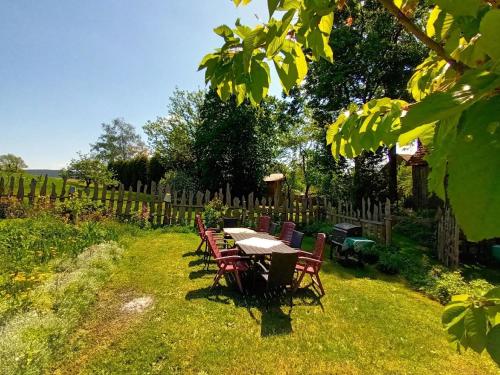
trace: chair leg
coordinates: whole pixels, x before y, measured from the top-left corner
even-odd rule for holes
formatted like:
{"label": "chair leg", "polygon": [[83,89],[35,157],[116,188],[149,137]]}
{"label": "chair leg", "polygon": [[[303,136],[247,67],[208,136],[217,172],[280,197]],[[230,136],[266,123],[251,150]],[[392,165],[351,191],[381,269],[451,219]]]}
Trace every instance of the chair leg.
{"label": "chair leg", "polygon": [[[317,284],[320,289],[321,293],[321,296],[324,296],[325,294],[324,287],[323,289],[322,283],[321,281],[318,273],[316,273],[315,272],[314,277],[316,280]],[[311,278],[313,278],[313,275],[311,275]]]}
{"label": "chair leg", "polygon": [[235,276],[237,283],[237,284],[241,293],[243,294],[244,293],[243,288],[239,274],[239,272],[237,271],[235,272]]}
{"label": "chair leg", "polygon": [[195,252],[196,253],[200,252],[201,249],[203,245],[206,241],[203,239],[202,239]]}
{"label": "chair leg", "polygon": [[219,269],[215,277],[214,278],[214,282],[211,288],[211,290],[216,287],[219,283],[219,281],[223,273],[223,270],[221,269]]}
{"label": "chair leg", "polygon": [[300,284],[302,281],[304,277],[306,272],[304,270],[300,275],[297,281],[296,282],[294,287],[293,292],[296,292],[300,285]]}

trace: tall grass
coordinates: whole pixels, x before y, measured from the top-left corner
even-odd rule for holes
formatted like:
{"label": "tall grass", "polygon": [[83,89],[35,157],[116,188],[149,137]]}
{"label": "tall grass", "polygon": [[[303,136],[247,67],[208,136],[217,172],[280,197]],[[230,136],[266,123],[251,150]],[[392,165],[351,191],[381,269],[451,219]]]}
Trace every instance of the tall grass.
{"label": "tall grass", "polygon": [[0,306],[0,323],[17,310],[29,308],[31,301],[30,295],[35,287],[49,278],[62,261],[78,256],[82,251],[91,245],[111,240],[116,240],[118,236],[114,224],[109,224],[105,222],[86,221],[77,226],[66,222],[63,218],[47,213],[43,213],[24,219],[12,219],[0,221],[0,298],[3,302]]}
{"label": "tall grass", "polygon": [[90,248],[76,257],[68,259],[59,265],[59,272],[33,290],[31,296],[32,304],[29,308],[17,312],[0,327],[0,368],[2,374],[32,374],[45,373],[53,362],[58,359],[68,344],[68,338],[89,308],[95,301],[99,290],[115,269],[117,260],[122,256],[122,248],[115,243],[104,243]]}

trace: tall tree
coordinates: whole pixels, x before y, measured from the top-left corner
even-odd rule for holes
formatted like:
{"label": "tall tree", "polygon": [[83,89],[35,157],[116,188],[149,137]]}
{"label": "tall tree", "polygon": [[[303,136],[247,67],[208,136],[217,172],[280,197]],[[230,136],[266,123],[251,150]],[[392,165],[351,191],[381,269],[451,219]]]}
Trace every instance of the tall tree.
{"label": "tall tree", "polygon": [[247,194],[253,191],[258,192],[262,187],[264,177],[277,154],[277,145],[278,119],[280,115],[280,102],[272,97],[261,103],[260,107],[253,107],[247,102],[237,107],[236,99],[232,98],[226,102],[222,101],[213,90],[206,94],[201,111],[202,125],[197,128],[195,144],[198,172],[202,188],[215,191],[229,183],[235,195]]}
{"label": "tall tree", "polygon": [[[411,76],[413,70],[425,56],[426,52],[425,46],[403,30],[402,25],[386,11],[378,1],[368,0],[361,6],[356,6],[355,1],[348,1],[345,9],[337,12],[330,39],[330,46],[335,52],[335,63],[332,64],[323,59],[310,64],[303,88],[303,92],[306,96],[308,105],[313,111],[313,116],[317,122],[323,126],[327,126],[339,115],[340,111],[351,103],[363,103],[377,97],[390,96],[396,98],[410,99],[405,84]],[[358,203],[363,195],[378,199],[389,196],[394,202],[397,198],[397,168],[395,154],[395,145],[388,150],[389,163],[388,176],[382,173],[380,166],[384,159],[380,151],[374,152],[366,152],[355,158],[355,163],[352,198]],[[422,12],[419,7],[415,17],[422,18]]]}
{"label": "tall tree", "polygon": [[0,171],[10,173],[14,173],[22,171],[25,168],[27,168],[27,165],[21,157],[13,154],[2,154],[4,155],[0,155]]}
{"label": "tall tree", "polygon": [[99,137],[96,143],[91,145],[92,150],[100,160],[110,163],[121,160],[127,160],[146,152],[145,145],[140,136],[132,125],[119,118],[115,118],[110,124],[102,123],[102,130],[103,132]]}
{"label": "tall tree", "polygon": [[193,147],[196,131],[202,122],[200,113],[203,103],[205,95],[204,91],[189,92],[176,89],[171,97],[167,108],[168,112],[167,116],[159,117],[154,121],[149,121],[144,125],[143,129],[147,136],[149,145],[155,154],[157,154],[162,163],[167,170],[182,169],[188,173],[194,170],[196,162]]}

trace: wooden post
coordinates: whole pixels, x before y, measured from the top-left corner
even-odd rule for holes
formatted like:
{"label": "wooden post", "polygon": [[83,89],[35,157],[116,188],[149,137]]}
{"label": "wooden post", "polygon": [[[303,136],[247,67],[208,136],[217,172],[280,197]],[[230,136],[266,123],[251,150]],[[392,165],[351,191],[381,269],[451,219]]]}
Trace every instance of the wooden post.
{"label": "wooden post", "polygon": [[56,188],[55,183],[52,183],[51,185],[51,189],[50,200],[52,206],[55,202],[57,198]]}
{"label": "wooden post", "polygon": [[110,198],[109,203],[109,210],[113,215],[114,213],[114,204],[115,190],[115,186],[112,186]]}
{"label": "wooden post", "polygon": [[150,205],[150,219],[152,225],[154,223],[155,213],[155,209],[157,189],[156,183],[155,181],[151,181],[151,187],[150,198],[151,196]]}
{"label": "wooden post", "polygon": [[107,195],[107,188],[106,184],[103,184],[101,194],[101,202],[105,207]]}
{"label": "wooden post", "polygon": [[97,182],[96,182],[94,182],[94,186],[92,199],[95,203],[98,199],[99,185]]}
{"label": "wooden post", "polygon": [[134,213],[137,213],[139,209],[140,195],[142,182],[138,180],[137,182],[136,189],[134,204],[134,208],[133,209]]}
{"label": "wooden post", "polygon": [[44,197],[46,196],[48,181],[48,175],[46,174],[44,178],[43,184],[42,184],[39,195],[40,197]]}
{"label": "wooden post", "polygon": [[127,199],[126,201],[125,214],[127,217],[128,218],[131,214],[132,197],[133,191],[132,186],[129,186]]}
{"label": "wooden post", "polygon": [[9,191],[8,196],[10,197],[14,195],[15,180],[13,175],[12,177],[11,175],[10,180]]}
{"label": "wooden post", "polygon": [[64,177],[63,179],[63,183],[59,199],[60,199],[61,202],[63,202],[65,198],[66,191],[67,177]]}
{"label": "wooden post", "polygon": [[36,187],[37,183],[37,180],[32,178],[30,186],[30,191],[28,199],[29,199],[29,204],[32,205],[34,204],[35,194]]}
{"label": "wooden post", "polygon": [[19,177],[18,190],[17,195],[17,199],[22,202],[24,198],[24,179],[21,175],[21,177]]}
{"label": "wooden post", "polygon": [[124,191],[124,185],[122,184],[119,185],[119,190],[117,206],[116,213],[119,216],[121,216],[123,212]]}
{"label": "wooden post", "polygon": [[189,194],[188,203],[188,210],[187,225],[190,226],[192,221],[193,207],[194,193],[193,191],[189,191],[188,196]]}
{"label": "wooden post", "polygon": [[2,175],[0,178],[0,196],[1,198],[4,194],[5,190],[5,185],[4,178]]}
{"label": "wooden post", "polygon": [[157,192],[157,196],[156,219],[156,225],[161,227],[162,223],[163,207],[164,188],[160,185],[159,184]]}
{"label": "wooden post", "polygon": [[385,214],[384,218],[385,226],[385,241],[386,245],[390,245],[392,241],[392,226],[391,207],[391,203],[389,199],[386,199],[385,208]]}

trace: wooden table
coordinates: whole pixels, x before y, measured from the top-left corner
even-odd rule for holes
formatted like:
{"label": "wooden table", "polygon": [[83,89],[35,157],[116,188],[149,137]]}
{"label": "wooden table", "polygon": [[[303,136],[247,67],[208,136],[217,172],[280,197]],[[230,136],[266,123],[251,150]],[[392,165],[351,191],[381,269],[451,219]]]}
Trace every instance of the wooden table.
{"label": "wooden table", "polygon": [[253,230],[248,228],[240,228],[236,227],[238,228],[227,228],[223,229],[224,233],[229,235],[232,236],[235,234],[242,234],[240,233],[252,234],[257,233]]}
{"label": "wooden table", "polygon": [[258,232],[253,233],[234,233],[230,236],[235,240],[235,245],[239,248],[248,256],[261,256],[270,255],[274,252],[285,253],[296,253],[297,251],[277,239],[273,236],[266,233]]}

